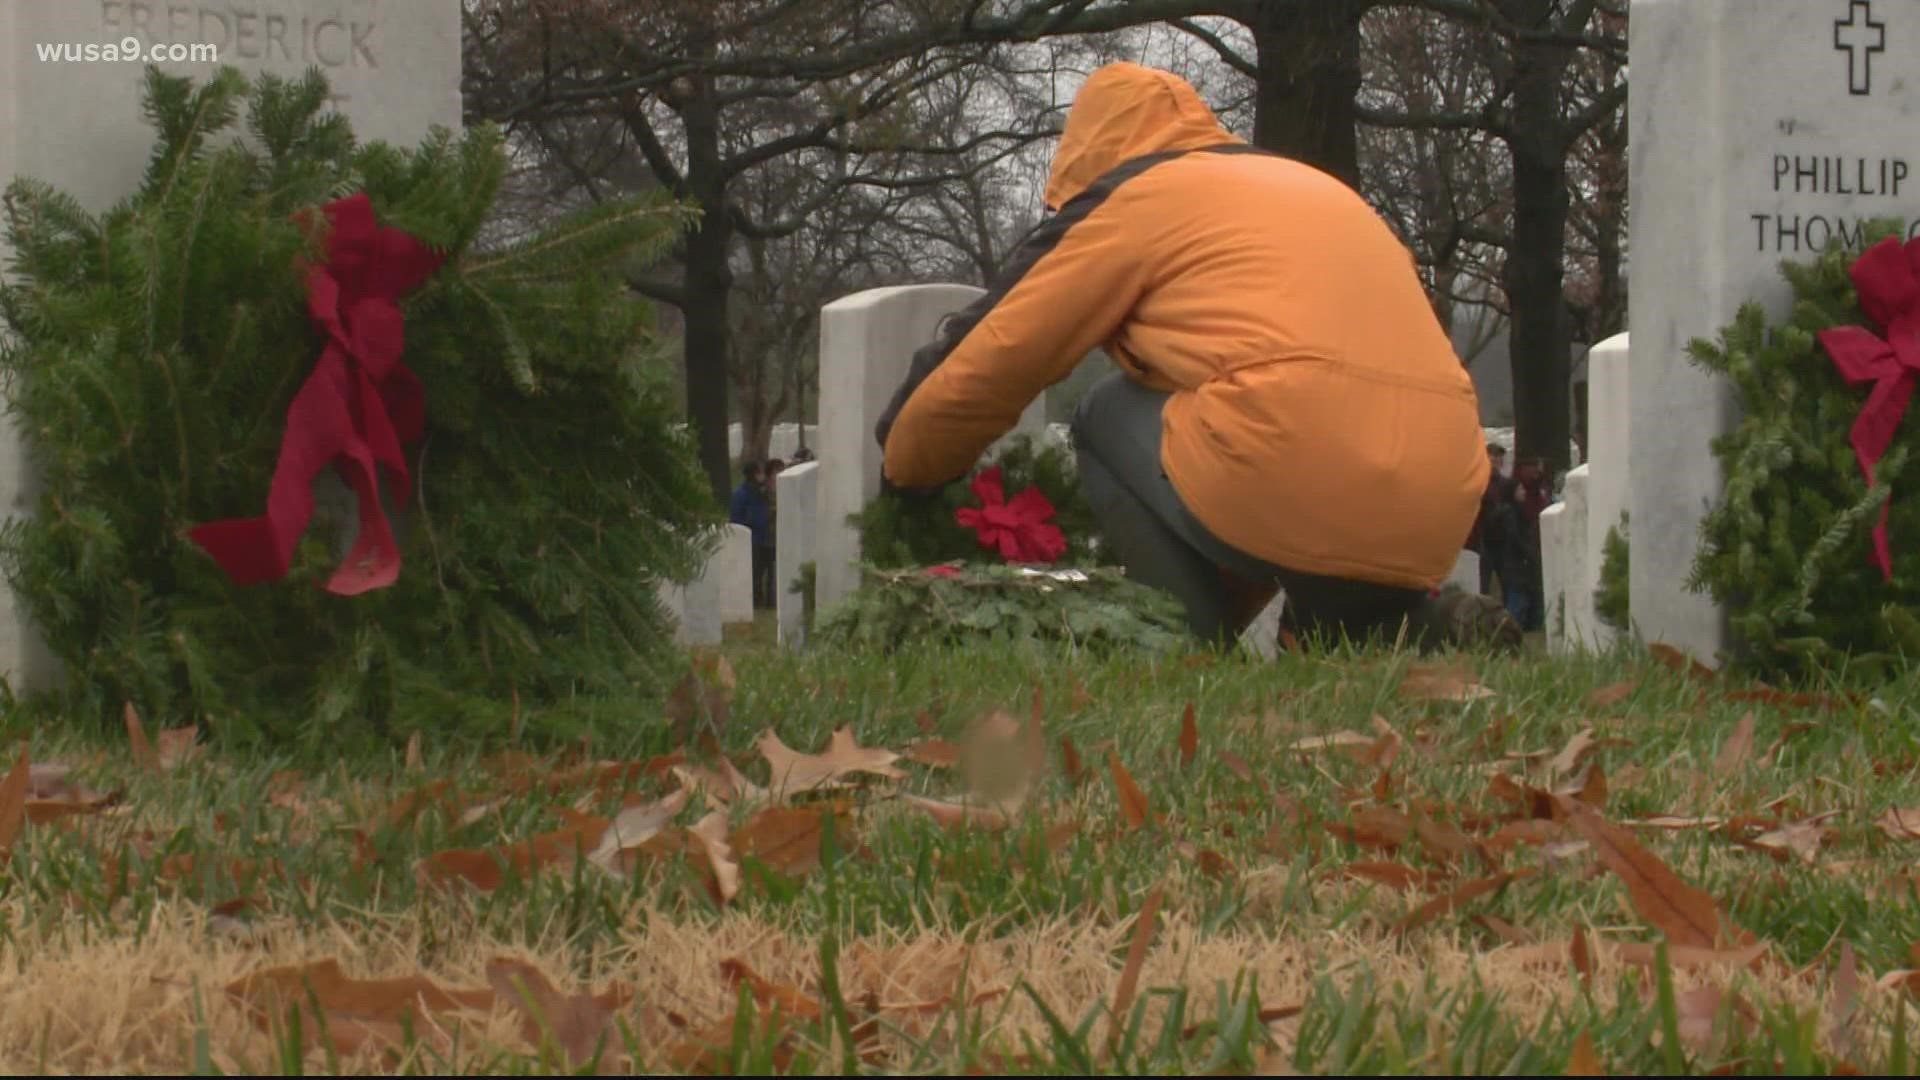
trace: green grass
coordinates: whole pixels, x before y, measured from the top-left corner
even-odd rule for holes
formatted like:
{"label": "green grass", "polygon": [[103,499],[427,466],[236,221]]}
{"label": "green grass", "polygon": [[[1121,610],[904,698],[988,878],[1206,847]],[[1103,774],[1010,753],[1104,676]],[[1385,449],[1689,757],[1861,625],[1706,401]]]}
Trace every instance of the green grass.
{"label": "green grass", "polygon": [[[35,760],[73,763],[78,780],[125,796],[115,812],[26,828],[0,885],[0,984],[45,978],[50,956],[84,967],[131,949],[224,949],[180,1024],[176,1067],[327,1068],[328,1056],[283,1031],[277,1054],[249,1059],[215,1018],[230,974],[365,946],[354,975],[428,972],[444,985],[471,984],[477,950],[528,952],[571,986],[640,979],[636,1001],[668,1008],[666,994],[709,993],[697,1012],[734,1023],[720,1066],[731,1071],[839,1071],[856,1062],[864,1013],[847,949],[923,939],[1006,946],[1005,994],[905,1025],[887,1014],[889,1057],[863,1067],[926,1072],[1243,1072],[1280,1062],[1304,1072],[1562,1072],[1582,1034],[1609,1071],[1832,1072],[1843,1060],[1869,1071],[1908,1071],[1906,992],[1875,992],[1873,978],[1909,965],[1920,927],[1910,842],[1874,827],[1888,807],[1920,806],[1914,715],[1920,679],[1877,688],[1872,705],[1827,709],[1737,701],[1642,658],[1461,660],[1494,695],[1470,702],[1412,700],[1398,691],[1412,658],[1387,654],[1301,658],[1092,659],[991,647],[859,657],[779,653],[762,618],[727,644],[737,681],[721,747],[759,784],[769,775],[752,746],[765,728],[801,752],[822,750],[834,729],[851,725],[861,745],[902,750],[927,737],[953,739],[992,709],[1026,720],[1038,691],[1051,772],[1008,830],[946,830],[878,785],[851,796],[850,835],[830,835],[819,868],[795,875],[746,857],[739,896],[718,904],[695,860],[664,856],[626,882],[570,862],[476,895],[421,886],[413,867],[434,852],[498,847],[563,827],[567,810],[615,814],[622,790],[519,794],[467,824],[435,808],[398,823],[382,821],[396,800],[436,780],[479,800],[556,774],[556,764],[502,761],[506,747],[427,746],[411,771],[400,753],[364,760],[233,758],[217,746],[166,775],[136,769],[124,739],[48,730],[5,732]],[[1499,870],[1532,872],[1400,935],[1394,926],[1427,901],[1493,871],[1469,855],[1435,888],[1405,893],[1344,878],[1348,864],[1385,861],[1432,873],[1449,865],[1415,837],[1393,850],[1360,846],[1330,831],[1367,806],[1419,807],[1483,840],[1511,809],[1489,793],[1490,769],[1507,753],[1556,753],[1585,728],[1603,743],[1592,756],[1609,780],[1602,813],[1615,823],[1662,815],[1803,820],[1829,814],[1814,862],[1780,861],[1719,829],[1633,830],[1640,841],[1774,951],[1763,973],[1650,970],[1607,960],[1589,986],[1556,949],[1579,929],[1606,943],[1661,940],[1591,853],[1522,846],[1496,856]],[[0,1065],[16,1071],[151,1067],[172,1053],[60,1042],[58,1018],[16,1012],[0,1025]],[[791,1022],[741,1009],[715,964],[729,955],[809,994],[822,1015]],[[1166,901],[1132,1008],[1114,1026],[1106,1015],[1145,897],[1159,887]],[[634,762],[675,751],[658,708],[635,707],[630,727],[596,734],[591,758]],[[545,1068],[536,1048],[488,1044],[415,1059],[415,1067],[514,1072]],[[1345,752],[1290,749],[1309,736],[1376,731],[1376,717],[1404,740],[1386,771]],[[1841,942],[1859,958],[1859,1024],[1850,1044],[1836,1047],[1827,1014]],[[1694,1039],[1699,985],[1738,993],[1747,1018],[1717,1041]],[[1107,760],[1113,752],[1146,794],[1154,823],[1127,829]],[[635,1068],[672,1068],[631,1007],[619,1016]],[[901,791],[951,798],[963,787],[956,772],[907,764]],[[1750,760],[1721,777],[1713,767],[1737,721],[1755,715]],[[712,939],[713,952],[655,971],[637,950]],[[1488,916],[1539,942],[1545,962],[1522,968]],[[1199,752],[1183,765],[1176,741],[1191,703]],[[631,790],[650,800],[674,786],[666,776],[641,777]],[[1617,704],[1589,704],[1598,688],[1635,683]],[[1062,772],[1063,739],[1085,766],[1078,783]],[[1048,829],[1069,821],[1078,829],[1050,851]],[[183,909],[222,917],[181,923]]]}

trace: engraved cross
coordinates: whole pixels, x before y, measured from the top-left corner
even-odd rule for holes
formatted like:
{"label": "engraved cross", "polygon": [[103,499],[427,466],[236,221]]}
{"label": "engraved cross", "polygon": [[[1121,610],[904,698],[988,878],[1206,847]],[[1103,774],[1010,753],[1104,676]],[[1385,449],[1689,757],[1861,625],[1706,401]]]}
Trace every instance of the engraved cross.
{"label": "engraved cross", "polygon": [[1885,50],[1885,22],[1872,20],[1870,0],[1849,0],[1847,18],[1834,22],[1834,49],[1847,53],[1849,88],[1852,95],[1865,95],[1871,92],[1871,55]]}

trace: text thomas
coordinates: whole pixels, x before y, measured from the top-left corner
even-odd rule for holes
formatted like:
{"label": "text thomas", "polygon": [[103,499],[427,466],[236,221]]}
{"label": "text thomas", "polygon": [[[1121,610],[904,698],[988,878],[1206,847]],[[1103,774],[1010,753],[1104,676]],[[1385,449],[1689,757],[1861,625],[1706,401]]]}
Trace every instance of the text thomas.
{"label": "text thomas", "polygon": [[257,5],[160,3],[141,0],[100,0],[102,31],[110,36],[133,34],[151,41],[191,41],[217,44],[221,55],[270,62],[277,60],[304,66],[316,64],[328,68],[378,68],[374,44],[375,22],[348,19],[290,15]]}

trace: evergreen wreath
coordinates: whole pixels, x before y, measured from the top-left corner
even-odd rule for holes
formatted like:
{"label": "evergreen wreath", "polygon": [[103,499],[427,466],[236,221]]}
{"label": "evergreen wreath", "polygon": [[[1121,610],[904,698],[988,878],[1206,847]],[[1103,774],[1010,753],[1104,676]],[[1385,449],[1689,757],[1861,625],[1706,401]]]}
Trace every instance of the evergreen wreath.
{"label": "evergreen wreath", "polygon": [[979,504],[970,482],[984,469],[999,466],[1004,491],[1010,498],[1030,487],[1038,490],[1054,507],[1053,523],[1064,533],[1068,548],[1058,561],[1069,566],[1094,566],[1099,541],[1092,511],[1077,482],[1071,451],[1056,444],[1044,445],[1029,435],[1010,438],[994,459],[932,498],[904,498],[882,493],[847,521],[858,531],[863,561],[878,569],[907,569],[947,563],[1000,562],[998,555],[982,546],[976,531],[959,523],[958,512]]}
{"label": "evergreen wreath", "polygon": [[[42,481],[32,513],[0,533],[0,570],[67,672],[57,705],[69,716],[112,721],[129,702],[153,723],[202,723],[220,735],[322,745],[429,729],[437,734],[570,736],[600,716],[630,717],[635,693],[660,693],[678,667],[655,582],[696,573],[720,518],[689,442],[677,429],[646,306],[628,294],[621,271],[663,253],[689,221],[686,210],[651,199],[596,206],[510,244],[482,243],[508,162],[499,130],[436,131],[415,150],[356,143],[318,71],[293,81],[226,70],[202,85],[147,70],[144,107],[159,135],[140,188],[100,217],[42,182],[14,179],[3,203],[15,277],[0,294],[0,375]],[[283,563],[242,586],[195,539],[197,527],[261,512],[293,401],[327,341],[309,314],[307,269],[329,260],[320,210],[364,194],[377,221],[431,248],[439,269],[401,300],[405,361],[425,391],[421,440],[404,448],[408,482],[396,494],[398,578],[360,590],[323,588],[341,561],[339,536],[371,515],[321,509]],[[244,113],[251,144],[214,144]]]}
{"label": "evergreen wreath", "polygon": [[[1920,624],[1912,614],[1920,598],[1920,568],[1911,552],[1920,531],[1920,500],[1911,470],[1920,417],[1887,428],[1894,414],[1881,411],[1883,397],[1904,393],[1915,373],[1856,374],[1857,386],[1841,370],[1855,365],[1847,352],[1863,340],[1882,346],[1887,330],[1884,297],[1861,296],[1860,275],[1892,258],[1905,268],[1914,252],[1897,247],[1905,228],[1899,221],[1876,221],[1863,228],[1860,248],[1836,242],[1810,263],[1783,262],[1780,270],[1793,288],[1794,304],[1786,322],[1771,324],[1758,304],[1745,304],[1714,343],[1698,338],[1688,348],[1695,364],[1731,380],[1742,415],[1734,429],[1712,443],[1726,480],[1723,494],[1704,520],[1689,586],[1729,608],[1737,665],[1766,676],[1811,679],[1844,667],[1861,674],[1883,674],[1900,659],[1920,655]],[[1891,437],[1883,455],[1865,471],[1854,429],[1865,408]],[[1909,553],[1883,562],[1876,555],[1874,537],[1883,513],[1893,544]]]}

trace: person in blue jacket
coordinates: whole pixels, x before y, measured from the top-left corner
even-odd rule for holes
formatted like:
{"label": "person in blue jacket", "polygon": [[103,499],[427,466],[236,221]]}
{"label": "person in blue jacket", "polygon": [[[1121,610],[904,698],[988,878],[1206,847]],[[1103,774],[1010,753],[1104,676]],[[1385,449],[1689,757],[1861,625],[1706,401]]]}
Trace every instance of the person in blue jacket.
{"label": "person in blue jacket", "polygon": [[754,605],[761,609],[774,607],[773,580],[774,551],[772,541],[770,507],[764,486],[762,465],[756,461],[749,461],[742,468],[743,480],[731,496],[729,519],[731,523],[746,526],[752,534],[752,574]]}

